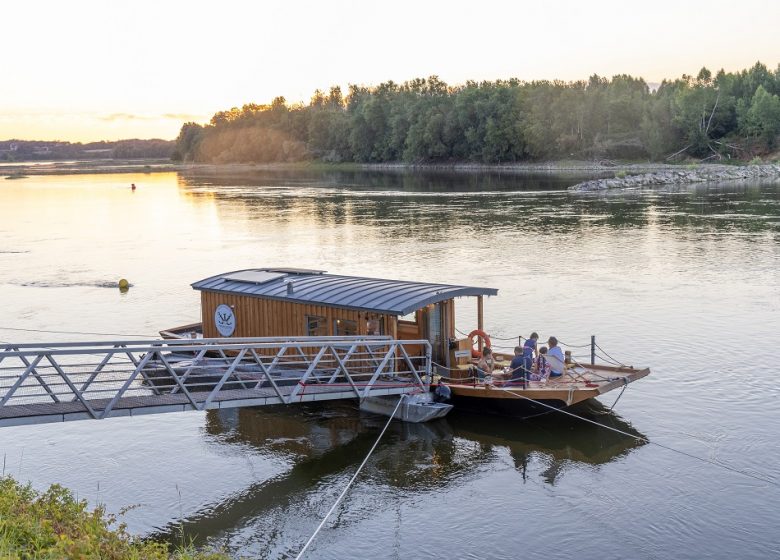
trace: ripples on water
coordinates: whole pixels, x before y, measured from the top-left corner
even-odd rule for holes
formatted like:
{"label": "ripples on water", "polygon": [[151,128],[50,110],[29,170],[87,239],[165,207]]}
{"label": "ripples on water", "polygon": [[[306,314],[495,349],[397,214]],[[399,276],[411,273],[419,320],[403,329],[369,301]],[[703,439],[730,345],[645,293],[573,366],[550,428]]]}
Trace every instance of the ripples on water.
{"label": "ripples on water", "polygon": [[[780,407],[774,381],[779,358],[780,187],[775,183],[719,185],[581,196],[562,190],[579,178],[505,174],[263,173],[254,176],[110,175],[28,178],[0,187],[0,340],[25,341],[83,337],[9,329],[152,334],[166,327],[199,319],[199,297],[187,285],[211,274],[248,267],[282,265],[324,269],[338,273],[499,287],[499,297],[486,300],[486,325],[501,345],[514,346],[513,337],[536,330],[574,345],[587,344],[591,333],[611,356],[653,369],[653,375],[630,387],[617,405],[618,417],[594,417],[634,435],[780,482]],[[778,487],[574,420],[550,416],[522,423],[462,415],[423,427],[394,424],[352,491],[315,542],[311,557],[596,558],[766,558],[780,555]],[[359,416],[351,404],[319,408],[222,411],[2,429],[0,441],[8,472],[40,487],[59,481],[92,502],[105,502],[111,510],[138,505],[123,516],[133,531],[178,541],[182,525],[187,537],[252,557],[284,558],[295,554],[314,530],[372,444],[384,421]],[[476,325],[476,304],[466,300],[458,304],[458,328],[466,333]],[[122,276],[134,284],[125,295],[111,289]],[[608,407],[617,395],[603,397]]]}

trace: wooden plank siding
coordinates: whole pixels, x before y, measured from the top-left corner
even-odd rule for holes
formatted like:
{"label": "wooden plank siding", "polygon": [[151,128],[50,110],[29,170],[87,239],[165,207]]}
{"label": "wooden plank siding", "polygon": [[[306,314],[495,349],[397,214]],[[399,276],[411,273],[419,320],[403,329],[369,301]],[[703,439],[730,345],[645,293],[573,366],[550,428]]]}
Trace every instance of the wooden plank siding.
{"label": "wooden plank siding", "polygon": [[[358,335],[367,335],[367,312],[313,304],[303,304],[246,295],[221,293],[201,290],[201,301],[203,336],[208,338],[220,336],[216,328],[214,317],[215,310],[219,305],[224,304],[232,307],[236,320],[236,329],[231,337],[254,337],[307,336],[307,315],[325,318],[326,336],[334,336],[336,319],[355,321],[358,326]],[[423,325],[423,312],[419,310],[415,313],[416,322],[400,321],[396,315],[375,314],[384,324],[384,333],[394,339],[409,340],[425,338],[425,333],[421,332]],[[442,303],[442,322],[444,341],[454,337],[454,299]],[[422,355],[424,350],[422,346],[407,347],[410,354]],[[400,358],[396,356],[396,367],[400,370],[406,369],[406,365],[400,362]],[[271,349],[260,353],[275,354]]]}
{"label": "wooden plank siding", "polygon": [[[336,319],[355,321],[358,327],[358,334],[363,335],[367,333],[366,312],[312,304],[303,304],[250,296],[203,291],[201,293],[201,303],[203,330],[204,337],[219,337],[213,317],[217,306],[224,304],[232,307],[236,318],[236,327],[233,337],[296,336],[307,336],[307,316],[317,316],[325,319],[328,336],[335,335],[334,328]],[[395,337],[396,316],[392,315],[379,315],[385,326],[386,334]]]}

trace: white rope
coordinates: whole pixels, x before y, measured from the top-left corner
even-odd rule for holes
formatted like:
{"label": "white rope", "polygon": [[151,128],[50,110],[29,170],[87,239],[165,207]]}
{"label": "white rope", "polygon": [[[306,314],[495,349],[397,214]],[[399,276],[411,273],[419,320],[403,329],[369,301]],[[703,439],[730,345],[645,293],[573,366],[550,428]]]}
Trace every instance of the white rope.
{"label": "white rope", "polygon": [[337,506],[343,498],[362,470],[392,421],[394,416],[403,400],[406,395],[402,395],[399,399],[397,404],[386,424],[373,445],[353,476],[330,509],[322,520],[317,528],[308,540],[296,557],[296,560],[299,560],[315,538]]}
{"label": "white rope", "polygon": [[691,458],[757,480],[768,483],[774,486],[780,486],[778,482],[767,475],[758,475],[750,473],[720,462],[708,459],[680,450],[653,441],[646,437],[640,437],[635,435],[604,424],[599,423],[589,419],[564,410],[530,398],[507,389],[504,389],[505,392],[558,412],[632,438],[641,442],[658,446],[662,448]]}
{"label": "white rope", "polygon": [[157,335],[133,334],[110,333],[100,332],[68,331],[58,330],[33,329],[23,328],[17,328],[4,326],[0,326],[0,330],[7,331],[30,332],[40,333],[63,334],[88,335],[107,336],[137,337],[148,338],[155,338]]}

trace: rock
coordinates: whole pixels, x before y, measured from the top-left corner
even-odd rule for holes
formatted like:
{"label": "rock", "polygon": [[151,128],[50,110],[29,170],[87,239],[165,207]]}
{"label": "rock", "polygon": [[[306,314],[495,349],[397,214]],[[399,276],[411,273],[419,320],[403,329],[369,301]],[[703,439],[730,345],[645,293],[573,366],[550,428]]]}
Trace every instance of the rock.
{"label": "rock", "polygon": [[780,177],[780,164],[767,164],[763,165],[753,165],[736,167],[720,165],[711,165],[698,167],[692,170],[682,170],[664,171],[604,179],[596,179],[579,183],[568,188],[572,191],[587,192],[642,186],[681,184],[708,182],[716,182],[767,177]]}

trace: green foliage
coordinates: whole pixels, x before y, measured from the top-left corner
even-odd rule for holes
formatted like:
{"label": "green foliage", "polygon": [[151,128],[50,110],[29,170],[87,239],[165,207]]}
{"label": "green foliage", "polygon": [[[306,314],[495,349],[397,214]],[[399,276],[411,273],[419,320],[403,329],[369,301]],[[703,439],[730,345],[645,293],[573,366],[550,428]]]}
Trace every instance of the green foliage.
{"label": "green foliage", "polygon": [[317,90],[308,105],[288,106],[283,98],[276,98],[271,105],[249,105],[216,113],[207,126],[185,123],[177,141],[177,157],[184,160],[211,162],[262,162],[318,160],[342,162],[385,162],[404,161],[414,163],[459,161],[493,163],[516,162],[530,159],[580,157],[666,160],[669,156],[708,158],[742,157],[749,151],[773,149],[780,130],[780,68],[773,73],[759,63],[739,73],[712,72],[704,67],[695,75],[664,82],[653,93],[642,79],[626,75],[613,76],[612,80],[595,75],[578,82],[501,80],[450,86],[435,76],[397,84],[389,81],[374,87],[351,85],[345,98],[336,86],[327,94]]}
{"label": "green foliage", "polygon": [[76,501],[68,490],[58,485],[53,485],[43,493],[33,490],[30,485],[21,485],[9,477],[5,477],[0,480],[0,558],[17,559],[56,560],[67,558],[76,558],[100,560],[226,560],[226,556],[216,553],[201,553],[186,548],[170,553],[166,544],[142,541],[129,535],[122,523],[115,528],[116,520],[113,515],[107,515],[102,507],[89,511],[85,500]]}
{"label": "green foliage", "polygon": [[773,148],[777,136],[780,132],[780,97],[770,93],[760,84],[756,89],[749,106],[745,103],[740,104],[740,126],[745,135],[759,137],[767,148]]}

